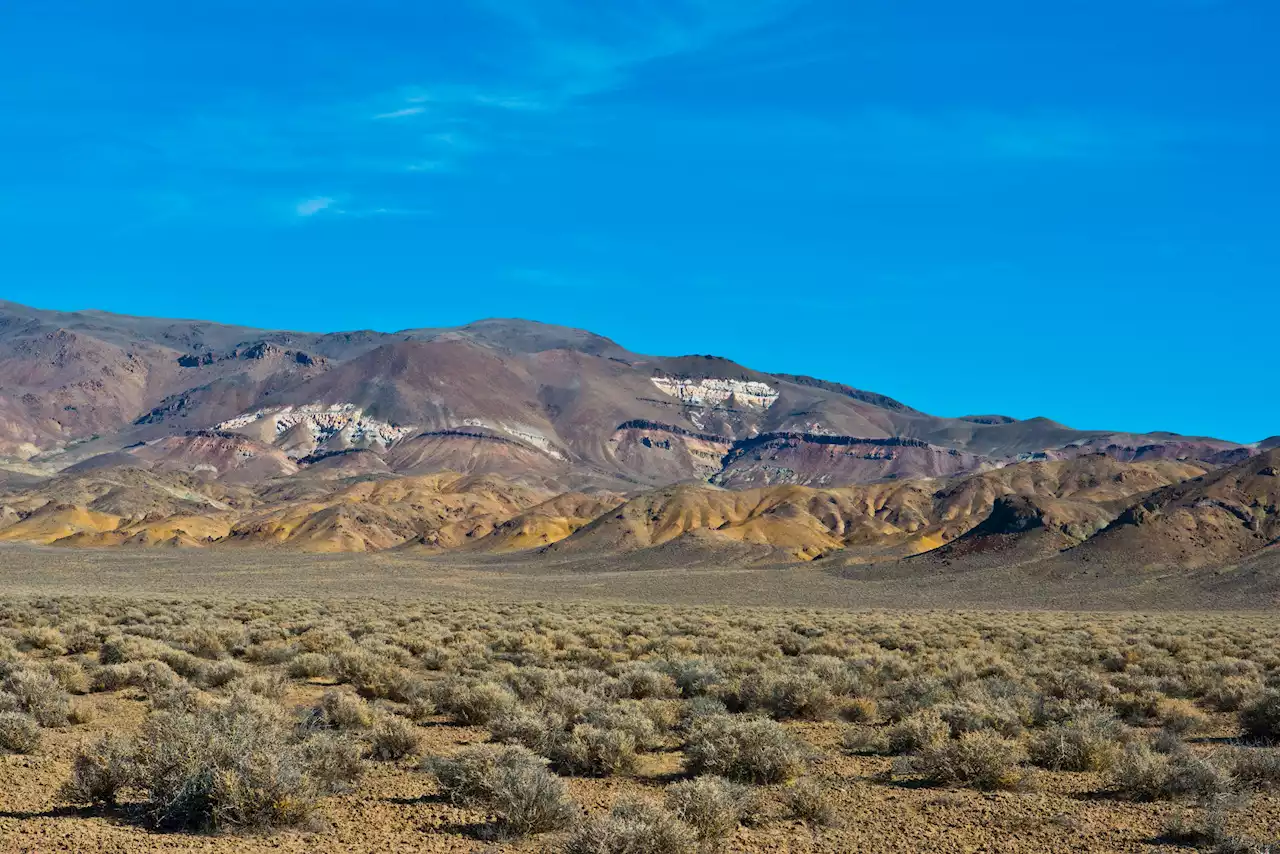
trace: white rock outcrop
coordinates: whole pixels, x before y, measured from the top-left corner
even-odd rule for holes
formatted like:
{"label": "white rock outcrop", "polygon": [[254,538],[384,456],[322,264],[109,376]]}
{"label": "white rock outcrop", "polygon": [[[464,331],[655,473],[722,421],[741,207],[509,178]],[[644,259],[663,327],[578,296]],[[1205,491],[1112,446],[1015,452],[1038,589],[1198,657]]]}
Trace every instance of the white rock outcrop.
{"label": "white rock outcrop", "polygon": [[395,425],[366,416],[360,407],[352,403],[327,404],[315,403],[302,405],[265,408],[230,419],[217,425],[217,429],[230,430],[241,429],[257,421],[268,420],[273,423],[275,435],[280,435],[300,424],[305,425],[317,443],[322,443],[340,433],[353,443],[377,443],[387,447],[412,432],[412,427]]}
{"label": "white rock outcrop", "polygon": [[684,404],[694,406],[713,406],[726,403],[731,397],[738,405],[766,409],[775,402],[779,395],[775,389],[762,382],[715,378],[683,379],[664,377],[653,377],[652,382],[663,392],[678,399]]}

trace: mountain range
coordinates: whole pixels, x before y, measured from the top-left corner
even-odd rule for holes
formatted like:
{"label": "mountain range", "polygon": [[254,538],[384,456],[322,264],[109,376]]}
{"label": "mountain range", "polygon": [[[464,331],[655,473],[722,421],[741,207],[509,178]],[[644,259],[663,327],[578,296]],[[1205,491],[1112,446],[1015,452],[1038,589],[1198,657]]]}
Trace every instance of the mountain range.
{"label": "mountain range", "polygon": [[0,301],[0,541],[75,546],[279,547],[318,551],[412,550],[559,556],[643,553],[676,563],[696,553],[743,561],[815,560],[854,566],[904,560],[949,566],[998,561],[1076,560],[1105,565],[1219,567],[1271,554],[1280,535],[1280,438],[1245,445],[1206,437],[1076,430],[1045,418],[932,416],[887,396],[818,378],[763,372],[711,355],[648,357],[590,332],[519,320],[483,320],[463,327],[314,334],[83,311],[54,313]]}

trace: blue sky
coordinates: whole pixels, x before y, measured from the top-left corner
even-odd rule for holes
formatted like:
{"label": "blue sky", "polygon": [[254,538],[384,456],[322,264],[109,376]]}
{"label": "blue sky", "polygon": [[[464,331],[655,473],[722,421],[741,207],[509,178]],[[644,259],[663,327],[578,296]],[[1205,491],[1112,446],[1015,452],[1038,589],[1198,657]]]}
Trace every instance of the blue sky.
{"label": "blue sky", "polygon": [[1280,403],[1265,391],[1276,365],[1280,275],[1280,50],[1280,5],[1267,0],[972,0],[455,0],[219,0],[215,2],[8,0],[0,12],[0,297],[50,308],[93,308],[315,330],[451,325],[486,316],[516,316],[590,328],[643,353],[717,352],[761,369],[809,373],[893,395],[935,414],[1046,415],[1074,426],[1210,434],[1249,442],[1280,431]]}

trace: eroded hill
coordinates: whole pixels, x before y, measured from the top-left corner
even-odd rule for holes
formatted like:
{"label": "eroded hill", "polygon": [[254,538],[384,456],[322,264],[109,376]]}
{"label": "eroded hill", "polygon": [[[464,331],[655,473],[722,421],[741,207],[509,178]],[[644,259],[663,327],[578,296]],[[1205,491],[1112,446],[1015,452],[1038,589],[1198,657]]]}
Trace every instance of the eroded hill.
{"label": "eroded hill", "polygon": [[561,562],[638,553],[672,565],[718,555],[740,562],[821,561],[850,566],[913,560],[916,567],[1052,561],[1099,565],[1219,567],[1276,550],[1280,493],[1275,440],[1245,445],[1207,438],[1075,430],[1044,418],[1021,420],[1001,415],[934,417],[884,395],[810,377],[762,372],[714,356],[646,357],[589,332],[515,320],[485,320],[459,328],[311,334],[83,312],[61,313],[0,304],[0,541],[65,546],[253,547],[323,552],[523,553]]}
{"label": "eroded hill", "polygon": [[[575,489],[631,490],[697,480],[740,489],[786,484],[832,487],[897,479],[952,477],[1031,460],[1060,460],[1100,453],[1125,461],[1168,459],[1223,466],[1248,458],[1259,448],[1206,438],[1074,430],[1044,418],[1019,420],[1003,416],[936,417],[875,392],[810,377],[763,372],[714,356],[657,357],[637,354],[590,332],[516,320],[488,320],[452,329],[314,334],[86,312],[51,312],[0,302],[0,466],[51,474],[76,466],[129,464],[185,471],[210,470],[222,479],[234,467],[244,482],[289,473],[292,466],[353,464],[368,472],[416,475],[445,471],[498,475]],[[371,456],[334,459],[335,454],[366,450]]]}

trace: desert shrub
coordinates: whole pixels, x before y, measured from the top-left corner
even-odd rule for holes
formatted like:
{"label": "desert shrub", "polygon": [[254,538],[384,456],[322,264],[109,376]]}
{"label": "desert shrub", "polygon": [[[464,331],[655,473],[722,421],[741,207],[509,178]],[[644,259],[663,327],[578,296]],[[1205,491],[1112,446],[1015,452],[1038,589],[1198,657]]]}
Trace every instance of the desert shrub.
{"label": "desert shrub", "polygon": [[204,660],[184,651],[163,647],[155,650],[153,659],[164,664],[185,679],[192,680],[199,682],[203,680],[205,671],[220,664]]}
{"label": "desert shrub", "polygon": [[155,712],[146,719],[135,742],[132,778],[146,798],[142,810],[144,821],[158,828],[217,832],[224,830],[307,826],[312,820],[323,786],[311,776],[301,746],[290,742],[280,714],[252,696],[238,695],[221,705],[191,713]]}
{"label": "desert shrub", "polygon": [[843,719],[852,723],[873,723],[878,716],[878,705],[874,699],[862,697],[849,700],[841,705],[839,714]]}
{"label": "desert shrub", "polygon": [[258,671],[249,673],[233,680],[225,686],[225,690],[232,693],[246,693],[272,700],[281,700],[291,686],[285,674],[273,671]]}
{"label": "desert shrub", "polygon": [[614,688],[615,696],[639,700],[644,699],[666,699],[678,696],[679,690],[673,678],[648,664],[633,663],[622,670],[618,675]]}
{"label": "desert shrub", "polygon": [[537,711],[518,706],[500,714],[489,721],[488,726],[492,739],[498,743],[521,745],[536,753],[545,755],[558,731],[563,729],[564,722]]}
{"label": "desert shrub", "polygon": [[197,657],[210,660],[215,660],[226,658],[228,654],[226,644],[216,630],[208,626],[198,626],[187,630],[181,642],[182,648],[187,652]]}
{"label": "desert shrub", "polygon": [[263,643],[256,643],[244,649],[242,659],[253,664],[269,666],[291,663],[297,654],[297,649],[292,645],[276,641],[270,641]]}
{"label": "desert shrub", "polygon": [[1056,666],[1039,675],[1040,686],[1047,696],[1058,699],[1077,702],[1087,700],[1101,703],[1105,702],[1115,694],[1115,690],[1099,673],[1076,667],[1061,668]]}
{"label": "desert shrub", "polygon": [[717,698],[706,696],[701,696],[679,704],[679,716],[676,726],[677,732],[686,733],[701,719],[712,716],[721,716],[728,713],[727,708],[723,702]]}
{"label": "desert shrub", "polygon": [[321,732],[312,735],[301,743],[301,752],[309,773],[324,793],[329,794],[349,792],[365,771],[360,744],[334,733]]}
{"label": "desert shrub", "polygon": [[693,775],[712,774],[745,783],[782,783],[794,778],[802,772],[807,762],[808,749],[776,723],[764,718],[748,718],[723,715],[706,717],[694,724],[686,739],[685,752],[687,771]]}
{"label": "desert shrub", "polygon": [[361,730],[369,728],[373,723],[372,711],[366,702],[336,690],[329,690],[322,695],[316,706],[307,712],[303,722],[304,726],[312,729]]}
{"label": "desert shrub", "polygon": [[692,828],[698,839],[704,843],[714,843],[731,835],[739,824],[762,809],[761,799],[752,788],[712,776],[702,776],[676,783],[668,787],[665,794],[665,805],[677,818]]}
{"label": "desert shrub", "polygon": [[647,707],[639,701],[627,700],[617,704],[597,706],[589,710],[585,716],[585,722],[606,730],[625,733],[632,738],[638,749],[656,749],[664,745],[666,741],[665,734],[654,721],[662,711],[661,703],[655,708]]}
{"label": "desert shrub", "polygon": [[861,725],[855,725],[846,728],[843,733],[841,742],[844,749],[855,754],[886,754],[890,752],[887,730]]}
{"label": "desert shrub", "polygon": [[422,738],[415,725],[403,718],[391,716],[383,716],[377,721],[368,735],[369,750],[371,758],[387,761],[397,760],[416,753],[421,743]]}
{"label": "desert shrub", "polygon": [[963,734],[960,738],[929,745],[909,760],[908,769],[930,783],[941,785],[960,785],[985,790],[1015,788],[1024,777],[1020,766],[1022,751],[1018,743],[988,732],[980,731]]}
{"label": "desert shrub", "polygon": [[331,656],[331,671],[333,676],[340,681],[348,683],[362,696],[371,699],[387,699],[399,702],[406,702],[425,695],[428,688],[424,680],[387,660],[362,648],[342,649]]}
{"label": "desert shrub", "polygon": [[1280,750],[1257,747],[1240,747],[1231,751],[1227,765],[1232,775],[1239,784],[1261,789],[1270,789],[1280,787]]}
{"label": "desert shrub", "polygon": [[565,720],[570,723],[576,723],[584,721],[588,712],[601,703],[600,699],[584,690],[570,685],[559,685],[550,689],[542,699],[541,705],[544,710]]}
{"label": "desert shrub", "polygon": [[66,659],[56,659],[48,663],[47,668],[49,673],[64,690],[71,694],[85,694],[89,692],[90,685],[88,677],[83,668],[77,662]]}
{"label": "desert shrub", "polygon": [[1158,752],[1140,741],[1126,745],[1112,771],[1112,785],[1120,795],[1137,800],[1157,800],[1188,796],[1211,797],[1230,790],[1235,782],[1229,773],[1208,760],[1197,756],[1184,747],[1169,753]]}
{"label": "desert shrub", "polygon": [[567,842],[564,851],[568,854],[692,854],[698,850],[698,841],[695,832],[660,805],[644,800],[628,800],[618,804],[607,815],[586,820],[577,827]]}
{"label": "desert shrub", "polygon": [[1238,712],[1258,697],[1262,690],[1262,685],[1255,676],[1233,675],[1223,678],[1211,686],[1204,694],[1203,700],[1210,708],[1220,712]]}
{"label": "desert shrub", "polygon": [[1160,707],[1165,698],[1153,691],[1145,691],[1138,693],[1130,693],[1122,694],[1112,699],[1111,704],[1120,720],[1132,726],[1146,726],[1160,723]]}
{"label": "desert shrub", "polygon": [[223,660],[212,662],[203,662],[199,670],[188,677],[193,683],[206,690],[213,690],[223,688],[249,674],[248,668],[240,662],[232,660]]}
{"label": "desert shrub", "polygon": [[1164,699],[1157,705],[1156,718],[1162,727],[1181,735],[1187,735],[1205,730],[1209,724],[1209,718],[1192,703],[1184,699]]}
{"label": "desert shrub", "polygon": [[100,644],[100,640],[91,628],[84,626],[78,626],[71,629],[66,636],[66,647],[68,652],[72,654],[86,654],[96,651]]}
{"label": "desert shrub", "polygon": [[566,679],[563,671],[540,667],[516,668],[503,675],[504,682],[520,699],[532,704],[539,702],[550,694],[556,688],[566,684]]}
{"label": "desert shrub", "polygon": [[161,689],[149,694],[148,700],[151,710],[180,711],[195,711],[205,702],[205,698],[200,691],[184,682],[180,685],[172,688]]}
{"label": "desert shrub", "polygon": [[1255,854],[1271,850],[1271,846],[1256,843],[1233,832],[1233,827],[1238,824],[1238,820],[1248,809],[1247,799],[1235,794],[1220,794],[1204,800],[1196,812],[1180,810],[1167,822],[1161,840],[1175,845],[1211,851],[1215,854]]}
{"label": "desert shrub", "polygon": [[67,651],[65,638],[62,632],[55,628],[48,626],[38,626],[29,628],[20,633],[17,648],[24,651],[37,650],[46,651],[53,655],[62,655]]}
{"label": "desert shrub", "polygon": [[152,660],[134,664],[136,676],[132,682],[150,698],[156,695],[187,686],[186,680],[173,670],[170,666],[159,660]]}
{"label": "desert shrub", "polygon": [[932,709],[948,724],[950,737],[958,737],[964,733],[988,730],[993,731],[1006,738],[1016,738],[1022,733],[1023,727],[1019,713],[1007,703],[994,700],[989,697],[981,700],[962,700],[938,705]]}
{"label": "desert shrub", "polygon": [[99,663],[103,665],[115,665],[128,663],[137,654],[136,643],[120,635],[114,635],[102,641],[98,650]]}
{"label": "desert shrub", "polygon": [[289,661],[288,668],[289,676],[296,679],[311,679],[330,675],[331,665],[329,657],[320,653],[308,652],[297,655]]}
{"label": "desert shrub", "polygon": [[900,680],[888,682],[884,687],[885,711],[889,720],[897,722],[918,713],[928,711],[933,707],[954,697],[954,691],[938,677],[919,674],[911,674]]}
{"label": "desert shrub", "polygon": [[297,638],[298,646],[306,652],[331,653],[351,644],[351,637],[344,631],[332,626],[310,627]]}
{"label": "desert shrub", "polygon": [[776,719],[824,720],[833,716],[836,708],[836,700],[827,684],[818,677],[809,673],[787,675],[769,681],[763,707]]}
{"label": "desert shrub", "polygon": [[73,703],[70,708],[68,720],[71,725],[80,725],[89,723],[96,718],[96,714],[95,709],[86,703]]}
{"label": "desert shrub", "polygon": [[456,722],[465,725],[484,725],[500,714],[509,710],[516,705],[516,695],[510,690],[497,682],[485,681],[468,683],[456,681],[449,681],[438,686],[433,697],[436,706]]}
{"label": "desert shrub", "polygon": [[682,708],[690,703],[675,703],[668,701],[656,699],[648,699],[639,701],[622,701],[619,706],[625,709],[634,709],[636,713],[647,717],[653,724],[657,737],[662,744],[666,744],[682,722]]}
{"label": "desert shrub", "polygon": [[133,742],[111,733],[88,745],[82,746],[73,757],[71,777],[61,788],[60,798],[68,803],[115,806],[123,790],[132,784],[135,771]]}
{"label": "desert shrub", "polygon": [[1052,770],[1081,772],[1106,770],[1114,764],[1121,747],[1122,726],[1113,716],[1099,711],[1079,715],[1064,723],[1055,724],[1033,734],[1028,743],[1029,758],[1035,765]]}
{"label": "desert shrub", "polygon": [[0,751],[21,754],[31,754],[39,749],[42,737],[38,723],[30,715],[15,711],[0,712]]}
{"label": "desert shrub", "polygon": [[520,746],[474,745],[451,758],[431,757],[424,764],[424,768],[437,779],[442,793],[449,801],[459,806],[489,811],[496,816],[494,834],[505,837],[515,837],[564,829],[572,822],[577,812],[564,783],[547,769],[545,761]]}
{"label": "desert shrub", "polygon": [[807,654],[801,658],[800,663],[806,671],[816,676],[836,695],[843,698],[851,697],[864,693],[867,686],[847,665],[845,661],[836,655],[816,654]]}
{"label": "desert shrub", "polygon": [[948,740],[951,734],[950,726],[937,711],[930,709],[915,712],[890,727],[887,733],[887,751],[893,754],[903,754],[916,752],[942,743]]}
{"label": "desert shrub", "polygon": [[829,798],[827,789],[818,781],[810,779],[801,779],[786,789],[783,794],[783,802],[788,818],[801,821],[813,827],[828,827],[837,824],[836,811]]}
{"label": "desert shrub", "polygon": [[1161,729],[1151,736],[1148,741],[1149,746],[1158,753],[1171,754],[1188,749],[1187,745],[1177,733],[1167,729]]}
{"label": "desert shrub", "polygon": [[632,773],[635,769],[638,757],[635,739],[628,732],[604,729],[588,724],[580,724],[565,732],[553,732],[546,755],[554,769],[561,773],[577,776],[594,776],[599,777]]}
{"label": "desert shrub", "polygon": [[453,654],[448,650],[438,646],[432,646],[421,649],[416,655],[422,667],[430,671],[443,671],[449,669],[453,659]]}
{"label": "desert shrub", "polygon": [[91,692],[109,692],[118,691],[126,687],[136,686],[139,682],[141,677],[141,670],[134,664],[110,664],[101,666],[92,671],[90,686]]}
{"label": "desert shrub", "polygon": [[438,711],[433,701],[429,698],[424,696],[402,704],[398,704],[395,710],[395,714],[417,723],[424,723],[436,715]]}
{"label": "desert shrub", "polygon": [[17,708],[28,714],[42,727],[59,727],[67,725],[71,700],[60,684],[46,672],[30,669],[18,669],[7,675],[0,689],[16,697]]}
{"label": "desert shrub", "polygon": [[1255,739],[1280,740],[1280,690],[1272,689],[1242,708],[1239,713],[1240,723],[1246,736]]}
{"label": "desert shrub", "polygon": [[674,682],[680,695],[686,699],[708,694],[721,680],[721,673],[713,664],[701,659],[678,659],[664,662],[661,666]]}

